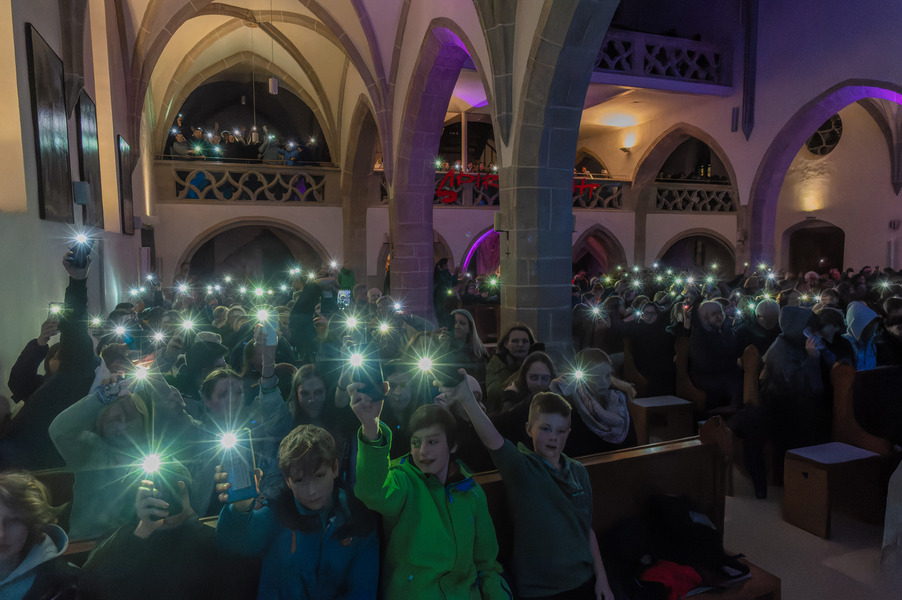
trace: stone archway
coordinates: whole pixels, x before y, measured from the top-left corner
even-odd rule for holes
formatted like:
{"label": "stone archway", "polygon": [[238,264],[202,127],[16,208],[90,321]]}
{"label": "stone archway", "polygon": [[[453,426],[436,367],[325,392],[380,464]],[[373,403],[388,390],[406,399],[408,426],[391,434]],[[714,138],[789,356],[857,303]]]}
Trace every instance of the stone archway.
{"label": "stone archway", "polygon": [[[268,245],[274,249],[281,245],[287,250],[286,256],[309,268],[315,268],[328,259],[329,255],[324,246],[313,236],[292,224],[281,220],[258,217],[232,219],[212,226],[194,238],[182,253],[178,261],[173,282],[187,279],[191,274],[191,266],[199,252],[208,252],[209,245],[219,238],[229,245],[220,249],[218,260],[214,249],[213,266],[224,264],[223,253],[229,253],[229,246],[239,246],[242,242],[249,243],[260,233],[265,231],[270,233],[269,240],[275,239],[279,242]],[[257,260],[238,261],[246,268],[252,268],[255,263],[265,265],[262,253]],[[254,249],[259,249],[262,245],[256,244]],[[233,253],[239,247],[231,247]]]}
{"label": "stone archway", "polygon": [[708,272],[713,264],[717,264],[717,272],[726,277],[731,277],[737,272],[735,251],[731,243],[720,234],[712,230],[700,229],[692,229],[681,233],[665,243],[657,255],[656,260],[666,266],[685,271]]}
{"label": "stone archway", "polygon": [[[392,289],[405,296],[411,310],[420,315],[431,315],[433,264],[426,263],[433,254],[431,238],[435,171],[432,160],[438,147],[447,109],[462,66],[471,56],[478,72],[484,75],[476,53],[471,51],[465,35],[453,22],[446,19],[436,19],[431,23],[421,47],[411,79],[404,105],[404,124],[396,148],[397,158],[390,186],[389,206],[392,250],[391,275]],[[489,90],[484,80],[483,87]]]}
{"label": "stone archway", "polygon": [[823,274],[833,268],[843,271],[845,232],[834,224],[816,219],[807,219],[786,229],[782,236],[782,247],[781,268],[795,274],[811,271]]}
{"label": "stone archway", "polygon": [[811,134],[823,123],[846,106],[866,98],[882,99],[902,105],[902,86],[885,82],[866,80],[848,80],[830,88],[800,108],[787,122],[775,137],[765,152],[752,185],[748,209],[749,221],[742,226],[747,233],[749,263],[763,262],[773,264],[775,255],[775,229],[777,208],[780,192],[788,169],[799,150]]}
{"label": "stone archway", "polygon": [[619,265],[626,266],[628,263],[624,249],[622,245],[613,233],[601,225],[595,224],[582,233],[573,246],[572,255],[573,271],[584,270],[590,275],[609,272]]}

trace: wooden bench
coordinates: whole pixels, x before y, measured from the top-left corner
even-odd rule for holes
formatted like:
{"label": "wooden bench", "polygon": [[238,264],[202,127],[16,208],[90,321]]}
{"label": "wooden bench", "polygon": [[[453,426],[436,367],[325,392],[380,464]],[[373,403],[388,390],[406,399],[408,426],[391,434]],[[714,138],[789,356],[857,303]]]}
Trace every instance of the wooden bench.
{"label": "wooden bench", "polygon": [[[579,460],[587,467],[593,490],[593,498],[598,509],[594,511],[593,526],[600,539],[609,530],[624,518],[643,516],[646,500],[657,494],[686,495],[699,511],[705,513],[718,528],[723,532],[725,501],[725,478],[720,451],[715,446],[704,444],[696,437],[583,457]],[[727,589],[699,594],[693,597],[698,599],[747,600],[780,600],[780,578],[750,564],[750,576]],[[511,555],[512,526],[506,504],[504,484],[499,474],[494,471],[474,476],[485,491],[501,548],[499,558],[503,563]]]}

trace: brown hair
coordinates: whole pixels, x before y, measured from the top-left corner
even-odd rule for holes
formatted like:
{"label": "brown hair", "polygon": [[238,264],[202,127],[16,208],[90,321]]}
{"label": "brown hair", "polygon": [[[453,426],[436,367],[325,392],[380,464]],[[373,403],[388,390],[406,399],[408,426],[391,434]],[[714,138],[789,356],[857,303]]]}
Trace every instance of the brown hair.
{"label": "brown hair", "polygon": [[539,414],[557,414],[569,419],[571,416],[572,408],[569,402],[562,396],[553,392],[540,392],[535,395],[530,403],[528,421],[531,424]]}
{"label": "brown hair", "polygon": [[410,419],[408,430],[412,434],[420,430],[436,425],[442,428],[445,433],[450,450],[455,448],[457,442],[456,435],[457,424],[453,415],[447,409],[435,404],[421,405],[415,410]]}
{"label": "brown hair", "polygon": [[292,430],[280,443],[278,453],[278,467],[285,477],[290,477],[291,465],[297,462],[301,462],[305,472],[313,472],[325,465],[332,466],[337,458],[337,450],[335,441],[331,434],[324,429],[313,425],[300,425]]}

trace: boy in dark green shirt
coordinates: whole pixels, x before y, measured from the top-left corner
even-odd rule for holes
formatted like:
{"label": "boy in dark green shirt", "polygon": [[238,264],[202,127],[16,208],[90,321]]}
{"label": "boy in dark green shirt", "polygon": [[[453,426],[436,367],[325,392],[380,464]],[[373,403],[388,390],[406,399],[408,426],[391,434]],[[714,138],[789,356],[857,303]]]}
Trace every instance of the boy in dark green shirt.
{"label": "boy in dark green shirt", "polygon": [[512,571],[521,598],[577,598],[613,600],[592,524],[592,492],[587,471],[583,465],[562,454],[570,429],[570,405],[562,396],[549,392],[539,393],[532,400],[526,427],[533,444],[532,451],[522,445],[518,448],[503,438],[480,407],[465,381],[457,387],[441,389],[445,403],[458,402],[467,413],[480,439],[490,452],[506,486],[508,501],[514,524]]}

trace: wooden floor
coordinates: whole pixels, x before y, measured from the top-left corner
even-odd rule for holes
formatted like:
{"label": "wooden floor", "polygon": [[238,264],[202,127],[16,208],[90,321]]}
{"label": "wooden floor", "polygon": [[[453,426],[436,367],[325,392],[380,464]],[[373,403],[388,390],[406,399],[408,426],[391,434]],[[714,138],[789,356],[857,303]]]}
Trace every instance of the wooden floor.
{"label": "wooden floor", "polygon": [[882,527],[866,524],[834,512],[831,539],[825,540],[782,521],[781,513],[782,488],[770,487],[767,500],[756,500],[750,480],[737,470],[734,474],[734,497],[726,497],[724,546],[732,552],[741,552],[754,563],[782,579],[782,599],[787,600],[824,600],[829,599],[902,600],[902,580],[894,580],[880,568],[880,551],[882,540]]}

